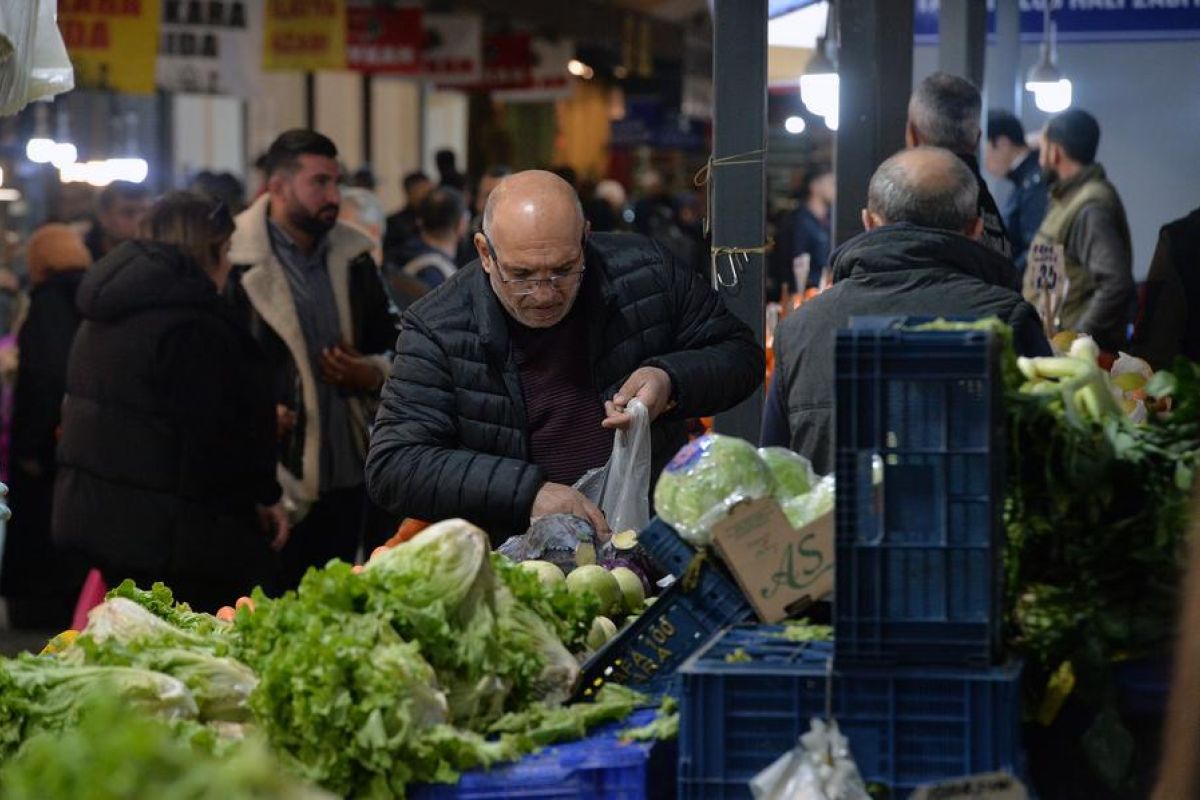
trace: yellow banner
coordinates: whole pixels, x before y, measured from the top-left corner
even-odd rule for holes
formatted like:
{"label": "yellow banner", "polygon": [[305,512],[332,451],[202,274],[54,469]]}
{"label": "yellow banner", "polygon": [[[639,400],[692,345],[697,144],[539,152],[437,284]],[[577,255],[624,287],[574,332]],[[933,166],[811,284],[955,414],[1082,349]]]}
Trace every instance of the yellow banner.
{"label": "yellow banner", "polygon": [[311,71],[326,69],[344,69],[346,65],[346,0],[267,0],[264,26],[263,69]]}
{"label": "yellow banner", "polygon": [[74,68],[76,85],[85,88],[105,88],[120,92],[149,94],[155,91],[155,66],[158,49],[160,0],[58,0],[58,24]]}

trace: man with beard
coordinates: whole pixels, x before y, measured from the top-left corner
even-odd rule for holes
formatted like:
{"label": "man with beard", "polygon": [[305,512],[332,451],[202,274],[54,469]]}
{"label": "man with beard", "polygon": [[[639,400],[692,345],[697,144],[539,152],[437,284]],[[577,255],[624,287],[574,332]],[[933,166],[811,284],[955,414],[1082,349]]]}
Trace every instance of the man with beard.
{"label": "man with beard", "polygon": [[270,359],[276,389],[280,451],[278,475],[294,527],[283,555],[286,585],[295,585],[309,565],[322,565],[331,558],[354,559],[366,504],[363,471],[368,427],[388,368],[396,331],[367,237],[338,221],[339,203],[337,149],[327,137],[309,130],[291,130],[279,136],[266,155],[267,192],[236,219],[230,259],[238,266],[230,282],[232,298]]}
{"label": "man with beard", "polygon": [[652,475],[656,476],[687,440],[687,420],[729,409],[761,384],[765,359],[750,330],[730,313],[707,283],[652,240],[627,234],[589,232],[577,193],[566,181],[547,171],[526,171],[504,178],[486,201],[481,230],[472,237],[478,258],[405,310],[397,351],[374,430],[367,470],[373,500],[394,514],[428,520],[463,517],[487,529],[495,544],[527,529],[531,519],[560,513],[586,517],[602,535],[608,526],[599,509],[572,487],[581,476],[609,460],[616,430],[628,428],[632,418],[626,407],[636,398],[644,404],[650,420]]}
{"label": "man with beard", "polygon": [[[1073,109],[1051,119],[1043,130],[1040,162],[1050,193],[1050,205],[1032,244],[1063,245],[1068,288],[1058,322],[1058,328],[1092,335],[1103,350],[1113,352],[1126,347],[1127,331],[1135,306],[1135,286],[1132,274],[1131,238],[1125,210],[1116,189],[1107,180],[1104,168],[1095,161],[1101,131],[1095,118],[1085,110]],[[1037,306],[1038,292],[1034,270],[1025,271],[1024,296]]]}

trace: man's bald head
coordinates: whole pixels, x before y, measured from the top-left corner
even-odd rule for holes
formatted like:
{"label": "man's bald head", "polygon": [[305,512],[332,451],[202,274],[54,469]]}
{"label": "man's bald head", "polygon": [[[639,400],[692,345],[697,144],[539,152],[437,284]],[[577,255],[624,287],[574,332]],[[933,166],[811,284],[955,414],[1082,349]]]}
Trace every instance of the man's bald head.
{"label": "man's bald head", "polygon": [[585,219],[578,194],[567,182],[552,172],[540,170],[529,170],[516,173],[504,178],[488,196],[483,215],[482,227],[484,232],[498,247],[502,246],[496,239],[506,240],[513,237],[527,241],[530,233],[538,238],[551,231],[560,232],[576,243],[583,235]]}
{"label": "man's bald head", "polygon": [[978,217],[977,203],[978,185],[975,176],[959,157],[944,148],[919,147],[900,152],[886,160],[875,172],[869,184],[867,211],[882,224],[908,223],[920,226],[958,232],[968,231]]}

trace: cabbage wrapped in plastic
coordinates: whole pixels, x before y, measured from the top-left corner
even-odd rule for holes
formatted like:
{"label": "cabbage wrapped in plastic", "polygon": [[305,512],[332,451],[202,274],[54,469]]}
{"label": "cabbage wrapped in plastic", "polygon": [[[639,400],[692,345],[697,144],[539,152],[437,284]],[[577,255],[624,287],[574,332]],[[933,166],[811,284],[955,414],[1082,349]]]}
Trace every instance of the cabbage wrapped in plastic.
{"label": "cabbage wrapped in plastic", "polygon": [[807,494],[789,498],[782,501],[781,507],[793,528],[799,529],[812,523],[824,515],[833,511],[835,506],[835,480],[832,474],[820,479]]}
{"label": "cabbage wrapped in plastic", "polygon": [[687,541],[697,547],[706,546],[711,543],[711,526],[722,518],[738,502],[770,496],[774,490],[775,482],[770,469],[753,446],[742,439],[709,433],[693,441],[680,450],[663,472],[655,489],[655,506],[659,517],[672,526]]}
{"label": "cabbage wrapped in plastic", "polygon": [[812,488],[818,479],[810,461],[803,456],[789,449],[781,447],[766,447],[758,449],[758,453],[769,468],[776,483],[775,497],[781,501],[808,493]]}
{"label": "cabbage wrapped in plastic", "polygon": [[569,514],[553,514],[534,520],[526,534],[510,537],[496,551],[516,562],[535,560],[544,560],[557,566],[567,575],[576,567],[596,563],[595,529],[588,520]]}

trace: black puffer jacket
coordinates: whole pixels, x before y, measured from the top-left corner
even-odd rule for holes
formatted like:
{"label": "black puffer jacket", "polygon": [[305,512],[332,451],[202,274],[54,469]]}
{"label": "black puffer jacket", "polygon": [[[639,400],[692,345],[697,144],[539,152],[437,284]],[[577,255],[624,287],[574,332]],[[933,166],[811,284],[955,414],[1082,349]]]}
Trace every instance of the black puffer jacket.
{"label": "black puffer jacket", "polygon": [[954,233],[899,224],[864,233],[844,243],[832,256],[834,287],[810,301],[780,323],[775,335],[776,383],[785,400],[790,447],[809,458],[822,475],[833,470],[834,349],[837,331],[855,316],[882,315],[940,316],[978,318],[994,316],[1012,325],[1017,353],[1032,356],[1051,354],[1036,312],[1012,287],[1012,262],[985,246]]}
{"label": "black puffer jacket", "polygon": [[267,538],[258,523],[254,504],[273,504],[281,494],[275,481],[274,408],[258,348],[247,332],[235,323],[208,276],[173,247],[148,242],[128,242],[91,267],[78,293],[78,307],[84,318],[69,357],[53,524],[57,544],[80,550],[107,573],[186,576],[199,581],[244,582],[248,588],[262,578],[270,557]]}
{"label": "black puffer jacket", "polygon": [[[506,316],[478,262],[474,262],[406,311],[392,372],[385,386],[367,463],[368,488],[376,502],[396,514],[430,520],[461,516],[487,529],[495,542],[527,527],[534,498],[545,480],[541,469],[528,461],[528,433],[518,372],[510,349]],[[657,366],[670,374],[677,406],[652,425],[653,476],[686,440],[685,420],[728,409],[749,395],[762,379],[765,359],[750,330],[726,309],[717,295],[698,277],[645,238],[626,234],[594,234],[588,239],[586,276],[577,301],[585,308],[589,340],[580,343],[580,357],[590,359],[596,395],[609,400],[629,374],[641,366]]]}

